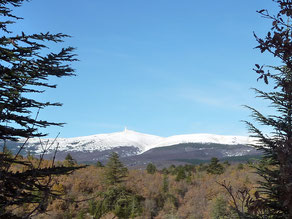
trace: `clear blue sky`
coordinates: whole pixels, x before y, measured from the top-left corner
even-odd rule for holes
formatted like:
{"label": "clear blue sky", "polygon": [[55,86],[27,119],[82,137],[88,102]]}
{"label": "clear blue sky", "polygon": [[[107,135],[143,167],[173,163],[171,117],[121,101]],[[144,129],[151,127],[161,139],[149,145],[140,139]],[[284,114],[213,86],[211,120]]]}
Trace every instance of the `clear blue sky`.
{"label": "clear blue sky", "polygon": [[32,0],[16,10],[16,14],[25,18],[13,26],[15,33],[22,31],[29,33],[42,32],[65,33],[73,36],[63,44],[51,47],[53,52],[62,46],[70,45],[77,48],[76,52],[80,61],[73,64],[77,74],[76,77],[52,80],[58,84],[58,89],[49,90],[38,99],[63,102],[64,106],[41,111],[41,119],[68,123],[63,128],[53,127],[47,129],[51,137],[61,131],[61,137],[70,137],[113,132],[122,130],[125,126],[136,131],[164,136],[191,133],[207,133],[231,135],[248,135],[246,127],[240,120],[248,119],[249,112],[240,105],[246,104],[256,107],[263,111],[268,112],[260,99],[255,99],[250,87],[264,88],[263,82],[256,82],[257,76],[252,70],[255,63],[264,64],[274,64],[274,59],[253,49],[257,44],[253,36],[253,30],[262,37],[270,26],[269,22],[258,15],[255,11],[264,8],[275,10],[276,5],[270,0],[251,0],[237,1],[231,0],[215,1],[181,0],[80,0]]}

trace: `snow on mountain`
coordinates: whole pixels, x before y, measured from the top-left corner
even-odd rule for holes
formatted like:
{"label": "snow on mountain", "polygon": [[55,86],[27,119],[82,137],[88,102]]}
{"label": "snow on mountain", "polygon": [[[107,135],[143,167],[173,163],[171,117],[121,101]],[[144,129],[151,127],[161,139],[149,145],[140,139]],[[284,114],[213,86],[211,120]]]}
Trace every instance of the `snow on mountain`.
{"label": "snow on mountain", "polygon": [[246,145],[255,143],[255,140],[250,138],[251,137],[239,136],[229,136],[210,134],[187,134],[185,135],[178,135],[167,137],[153,145],[150,146],[153,148],[179,144],[184,143],[214,143],[219,144],[236,145],[243,144],[241,145]]}
{"label": "snow on mountain", "polygon": [[[150,146],[163,139],[163,138],[158,136],[140,133],[131,130],[125,129],[125,131],[106,134],[100,134],[88,136],[69,138],[58,138],[51,149],[54,149],[58,142],[58,151],[96,151],[94,150],[102,151],[111,149],[116,147],[125,146],[133,146],[138,148],[141,153],[147,150]],[[35,152],[40,153],[43,151],[38,138],[28,140],[28,146],[33,146],[36,148]],[[55,139],[44,139],[42,145],[50,145]]]}
{"label": "snow on mountain", "polygon": [[[58,151],[103,151],[112,149],[117,147],[126,146],[132,146],[137,147],[140,153],[142,153],[152,148],[168,146],[175,145],[183,143],[211,143],[233,145],[244,145],[251,144],[255,142],[254,140],[248,137],[240,136],[228,136],[209,134],[194,134],[178,135],[167,137],[163,137],[136,132],[125,128],[125,131],[106,134],[100,134],[88,136],[69,138],[58,138],[51,148],[53,150],[58,142]],[[28,140],[28,148],[34,148],[35,153],[41,153],[43,150],[38,138]],[[42,145],[50,145],[54,139],[42,139]],[[25,140],[20,140],[20,143],[24,141]]]}

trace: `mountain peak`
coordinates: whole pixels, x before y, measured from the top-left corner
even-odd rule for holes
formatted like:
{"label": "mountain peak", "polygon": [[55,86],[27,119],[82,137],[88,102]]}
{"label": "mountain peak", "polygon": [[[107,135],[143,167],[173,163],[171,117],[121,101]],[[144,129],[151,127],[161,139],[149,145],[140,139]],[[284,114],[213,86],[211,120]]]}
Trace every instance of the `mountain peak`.
{"label": "mountain peak", "polygon": [[[254,139],[248,137],[240,136],[229,136],[209,134],[194,134],[176,135],[168,137],[162,137],[154,135],[146,134],[130,130],[126,126],[123,131],[105,134],[99,134],[88,136],[77,137],[71,138],[58,138],[55,142],[59,144],[59,151],[101,151],[110,150],[119,147],[124,147],[131,146],[136,147],[139,152],[142,153],[152,148],[168,146],[175,145],[183,143],[201,143],[205,144],[212,143],[220,144],[237,145],[245,145],[249,144],[254,143]],[[40,147],[38,139],[30,139],[28,143],[31,145],[35,145],[37,152],[41,152],[41,145]],[[53,139],[43,139],[46,141],[53,142]]]}

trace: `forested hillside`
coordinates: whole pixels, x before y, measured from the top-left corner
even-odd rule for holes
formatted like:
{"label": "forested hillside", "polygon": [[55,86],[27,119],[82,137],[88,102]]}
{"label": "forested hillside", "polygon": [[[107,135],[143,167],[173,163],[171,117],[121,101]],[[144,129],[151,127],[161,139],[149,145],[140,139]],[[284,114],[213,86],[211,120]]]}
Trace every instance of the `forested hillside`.
{"label": "forested hillside", "polygon": [[[248,191],[252,194],[256,185],[257,177],[253,172],[254,170],[250,167],[251,163],[238,163],[230,164],[226,161],[222,163],[215,158],[210,162],[205,164],[195,165],[176,166],[172,165],[161,170],[156,170],[155,165],[149,164],[146,170],[127,170],[120,161],[117,154],[113,154],[106,166],[98,163],[76,171],[72,174],[67,176],[61,176],[54,178],[52,186],[53,190],[61,196],[57,199],[50,199],[48,206],[48,211],[44,214],[39,214],[34,218],[130,218],[183,218],[187,219],[212,218],[237,218],[236,212],[229,206],[233,206],[231,198],[223,187],[218,183],[222,183],[226,180],[231,183],[235,193],[240,190],[244,190]],[[33,208],[33,204],[14,209],[14,213],[20,216],[24,215]],[[57,165],[64,165],[69,166],[76,165],[70,156],[63,163],[59,162]],[[30,161],[37,164],[37,158],[29,157]],[[50,161],[44,161],[43,165],[49,165]],[[240,205],[240,197],[236,196],[236,197]],[[17,166],[13,166],[17,170]]]}

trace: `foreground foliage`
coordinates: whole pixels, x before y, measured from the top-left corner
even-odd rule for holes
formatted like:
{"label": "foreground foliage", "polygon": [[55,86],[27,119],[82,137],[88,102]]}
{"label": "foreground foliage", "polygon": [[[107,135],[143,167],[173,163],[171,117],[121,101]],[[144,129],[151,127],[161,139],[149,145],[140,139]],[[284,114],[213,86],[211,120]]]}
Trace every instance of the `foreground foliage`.
{"label": "foreground foliage", "polygon": [[[30,94],[43,93],[45,88],[55,88],[56,84],[51,84],[47,81],[52,77],[57,77],[70,76],[74,75],[74,71],[69,64],[75,60],[72,47],[63,48],[58,52],[46,52],[49,48],[45,45],[52,42],[62,42],[67,35],[60,33],[56,34],[46,33],[26,34],[22,32],[14,35],[9,29],[9,26],[21,18],[13,14],[13,9],[22,5],[26,1],[22,0],[4,0],[0,2],[0,30],[1,34],[0,41],[0,145],[2,153],[0,153],[0,218],[18,218],[14,213],[13,209],[22,207],[29,204],[30,208],[26,208],[20,218],[29,218],[33,215],[45,212],[49,203],[49,199],[59,195],[53,191],[53,176],[67,174],[81,167],[72,167],[56,166],[53,160],[49,165],[43,166],[43,153],[37,162],[26,159],[24,161],[20,155],[26,144],[29,138],[46,136],[38,130],[41,128],[45,128],[51,125],[62,125],[62,123],[57,123],[39,119],[38,117],[40,109],[50,106],[60,106],[60,103],[47,102],[40,102]],[[26,140],[15,155],[12,155],[6,147],[6,140],[16,140],[20,137],[25,138]],[[44,153],[53,145],[47,144],[42,144]],[[13,170],[18,165],[17,171]]]}
{"label": "foreground foliage", "polygon": [[[222,174],[213,174],[206,172],[211,163],[197,165],[171,166],[163,170],[157,170],[154,174],[149,173],[145,170],[128,170],[127,175],[123,177],[121,181],[113,184],[109,184],[105,177],[109,166],[101,167],[94,165],[75,171],[72,175],[56,177],[54,181],[54,191],[60,195],[61,199],[51,198],[48,204],[47,212],[39,215],[35,218],[41,218],[45,219],[54,218],[76,218],[80,219],[99,218],[137,218],[141,219],[148,218],[153,218],[162,219],[166,218],[193,219],[238,218],[232,207],[234,207],[232,200],[226,191],[217,183],[228,179],[233,186],[234,191],[247,188],[253,195],[257,186],[256,182],[258,179],[249,164],[242,164],[242,168],[238,168],[238,164],[225,164],[218,162],[223,166],[224,170]],[[21,216],[30,208],[30,204],[14,210],[14,213]],[[183,169],[186,177],[177,181],[177,177]],[[236,201],[240,202],[240,197],[236,197]],[[121,165],[121,169],[126,168]],[[243,210],[248,211],[245,207]]]}
{"label": "foreground foliage", "polygon": [[106,190],[98,193],[96,201],[90,200],[90,208],[89,212],[94,218],[98,219],[109,213],[113,213],[115,217],[121,218],[133,218],[138,215],[142,212],[141,202],[144,198],[135,193],[132,189],[125,187],[124,183],[128,174],[128,170],[119,159],[119,155],[117,153],[113,152],[109,158],[107,163],[104,169],[105,171],[103,175]]}
{"label": "foreground foliage", "polygon": [[259,76],[269,87],[270,92],[267,92],[255,89],[257,96],[263,99],[268,100],[273,110],[272,115],[266,116],[254,108],[248,107],[252,112],[252,116],[258,124],[267,127],[272,131],[267,134],[262,131],[252,123],[247,122],[249,128],[254,137],[259,138],[257,147],[265,153],[262,161],[262,165],[257,166],[257,173],[261,176],[260,185],[258,189],[258,197],[249,204],[250,212],[243,217],[258,218],[292,218],[292,40],[291,25],[289,21],[292,17],[292,0],[274,0],[277,4],[279,8],[279,12],[275,15],[271,15],[268,10],[263,9],[257,12],[263,17],[271,20],[272,26],[270,30],[263,39],[255,35],[258,45],[257,47],[262,53],[267,52],[273,55],[281,64],[278,66],[261,66],[256,64],[254,69]]}

